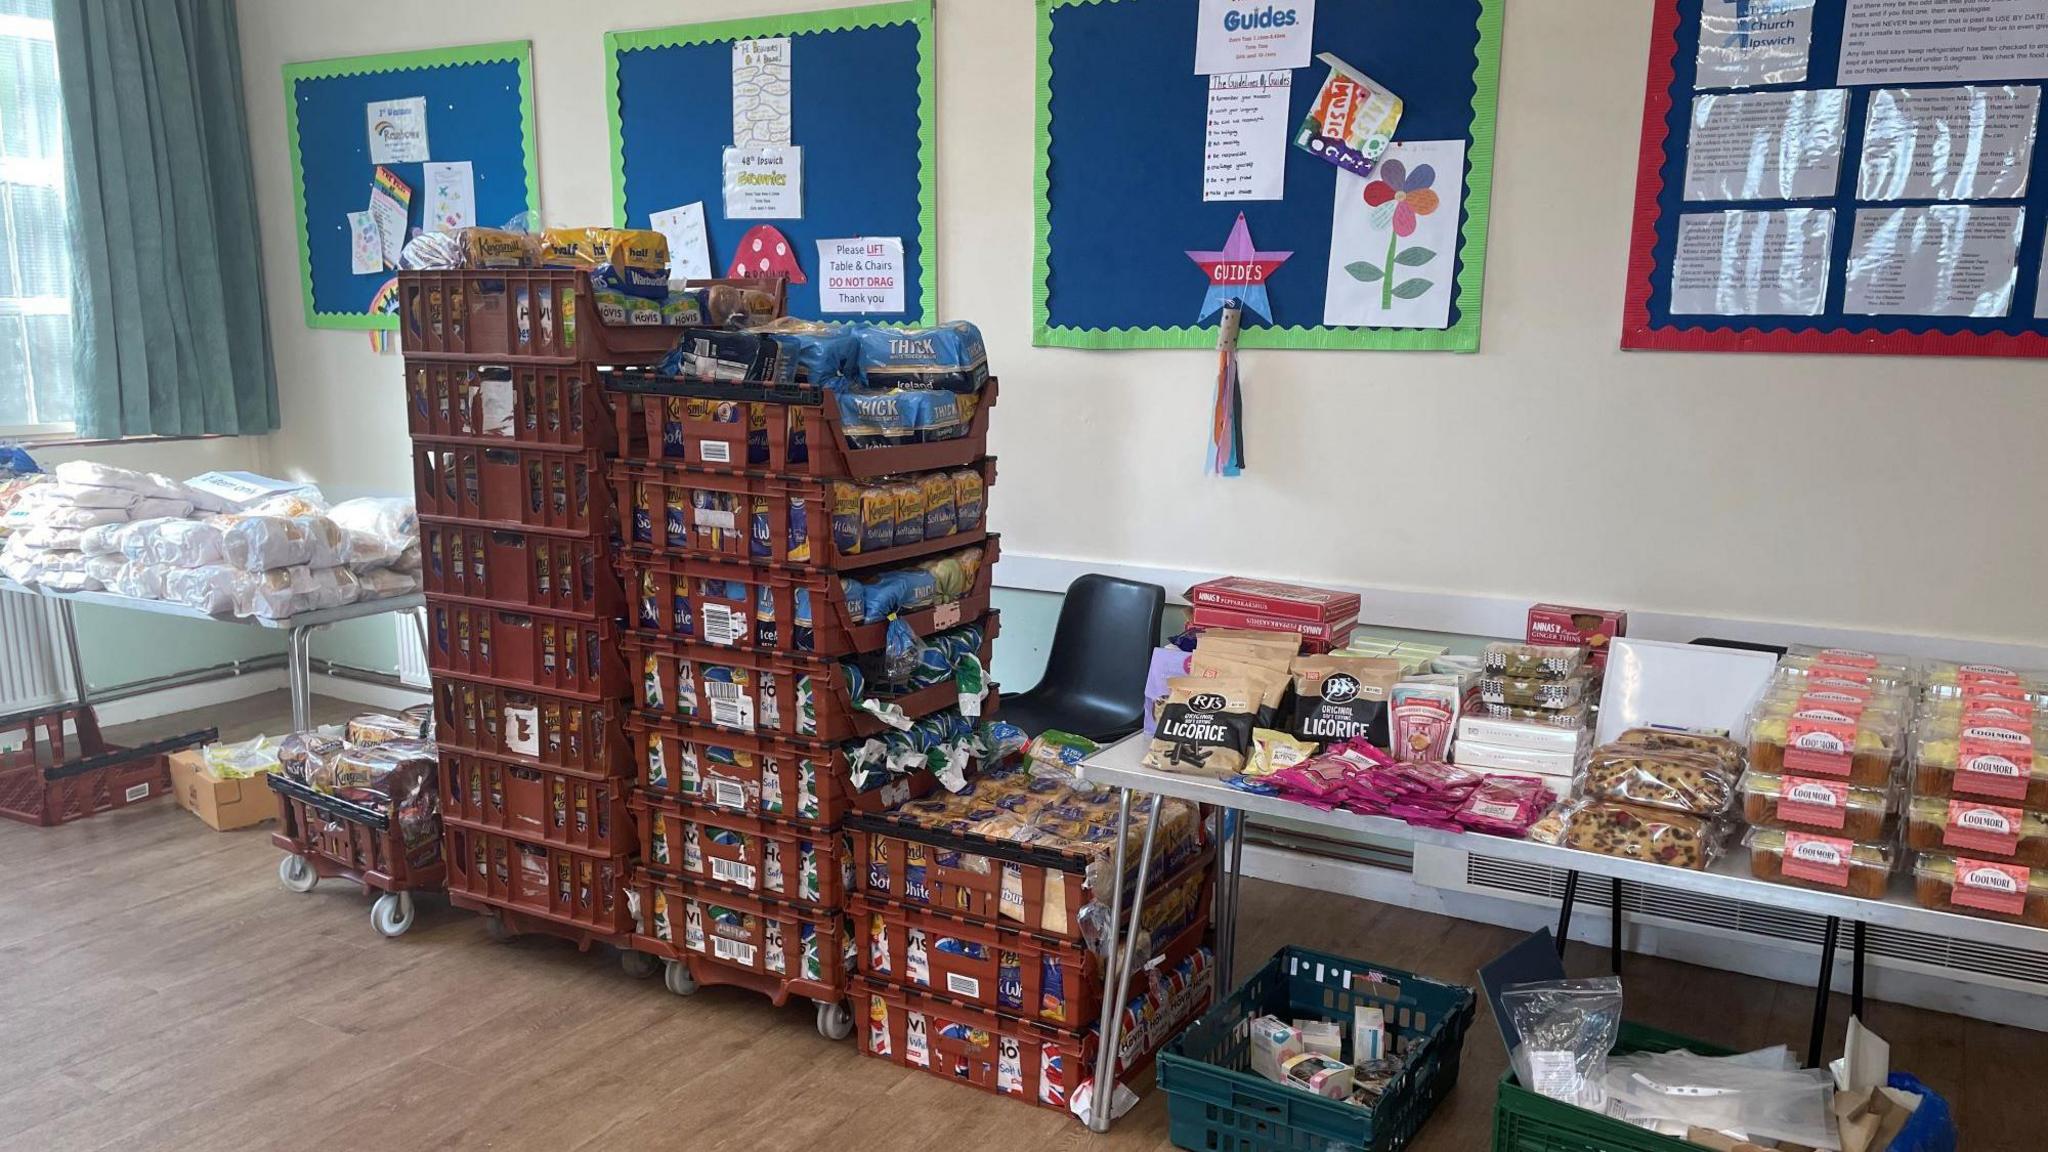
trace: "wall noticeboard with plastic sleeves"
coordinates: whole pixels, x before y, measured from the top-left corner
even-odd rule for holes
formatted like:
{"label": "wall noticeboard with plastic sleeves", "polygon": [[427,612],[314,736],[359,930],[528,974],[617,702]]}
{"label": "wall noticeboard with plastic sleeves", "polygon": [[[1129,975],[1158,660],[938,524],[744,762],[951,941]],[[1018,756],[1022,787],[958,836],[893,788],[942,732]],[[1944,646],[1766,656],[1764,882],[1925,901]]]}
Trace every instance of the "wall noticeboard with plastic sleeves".
{"label": "wall noticeboard with plastic sleeves", "polygon": [[2048,70],[2048,7],[2039,0],[1656,0],[1621,346],[1628,349],[2048,356],[2048,281],[2043,264],[2048,225],[2048,173],[2041,161],[2040,104]]}

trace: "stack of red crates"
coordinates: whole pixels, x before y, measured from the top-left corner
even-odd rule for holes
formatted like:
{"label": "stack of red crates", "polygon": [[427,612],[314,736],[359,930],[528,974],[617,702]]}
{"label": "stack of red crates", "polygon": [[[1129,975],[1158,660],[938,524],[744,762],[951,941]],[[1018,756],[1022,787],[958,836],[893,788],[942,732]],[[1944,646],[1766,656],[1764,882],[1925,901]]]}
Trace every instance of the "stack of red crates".
{"label": "stack of red crates", "polygon": [[[856,865],[851,897],[860,965],[861,1049],[870,1056],[1056,1110],[1068,1111],[1096,1070],[1101,1006],[1115,994],[1106,986],[1099,934],[1110,900],[1107,858],[1094,852],[950,831],[956,815],[912,810],[854,817],[851,826]],[[1211,989],[1209,934],[1214,857],[1198,818],[1177,847],[1160,835],[1142,917],[1145,946],[1123,1007],[1116,1079],[1136,1086],[1158,1047],[1205,1006]],[[1050,794],[1046,783],[1015,770],[976,780],[966,807],[1016,812],[1036,796],[1071,827],[1113,832],[1116,807],[1112,792]],[[1132,871],[1142,823],[1134,821],[1131,831]]]}
{"label": "stack of red crates", "polygon": [[[619,561],[627,599],[627,630],[622,641],[635,699],[626,726],[636,780],[629,804],[639,824],[636,948],[666,962],[668,987],[682,995],[705,983],[747,987],[780,1006],[793,997],[816,1001],[820,1033],[841,1040],[853,1031],[848,997],[853,943],[845,899],[852,867],[842,820],[855,811],[880,809],[931,789],[929,773],[863,793],[853,786],[844,742],[883,734],[883,722],[858,709],[841,665],[881,652],[887,623],[857,620],[840,582],[977,546],[985,560],[963,598],[898,616],[922,638],[974,623],[982,628],[984,667],[1000,622],[988,603],[998,541],[981,524],[930,541],[855,552],[834,546],[830,512],[833,485],[971,470],[981,479],[984,504],[996,470],[985,449],[996,381],[988,380],[968,436],[942,442],[879,447],[850,446],[835,406],[804,389],[692,384],[639,372],[611,377],[620,440],[646,446],[613,466],[610,478],[624,528]],[[887,698],[913,720],[958,705],[958,690],[950,681]]]}
{"label": "stack of red crates", "polygon": [[626,802],[630,764],[621,720],[628,683],[617,643],[622,600],[612,563],[614,523],[606,466],[618,446],[600,379],[600,368],[653,362],[673,340],[673,329],[608,327],[599,323],[583,272],[549,269],[408,271],[400,274],[400,319],[428,616],[428,651],[442,760],[440,781],[450,902],[485,914],[495,936],[536,931],[590,944],[628,945],[632,927],[626,883],[638,842]]}

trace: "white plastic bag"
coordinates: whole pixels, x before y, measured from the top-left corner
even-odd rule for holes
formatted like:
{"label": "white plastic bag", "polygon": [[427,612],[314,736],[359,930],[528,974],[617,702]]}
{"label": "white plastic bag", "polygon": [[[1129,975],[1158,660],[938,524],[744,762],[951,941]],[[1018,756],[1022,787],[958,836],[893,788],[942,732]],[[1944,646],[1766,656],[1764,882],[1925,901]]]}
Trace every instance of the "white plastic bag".
{"label": "white plastic bag", "polygon": [[127,564],[126,558],[117,552],[104,554],[86,555],[84,563],[84,572],[91,577],[103,588],[110,584]]}
{"label": "white plastic bag", "polygon": [[224,552],[224,536],[221,528],[212,522],[167,520],[158,524],[150,534],[151,550],[149,558],[160,564],[175,568],[198,568],[222,563]]}
{"label": "white plastic bag", "polygon": [[87,529],[102,525],[127,522],[130,518],[129,510],[122,508],[63,506],[49,506],[42,509],[41,526],[56,529]]}
{"label": "white plastic bag", "polygon": [[44,498],[56,503],[62,503],[81,508],[102,508],[129,509],[143,497],[135,490],[59,482],[43,488]]}
{"label": "white plastic bag", "polygon": [[194,507],[190,500],[153,497],[147,497],[137,501],[129,511],[131,520],[164,518],[181,519],[188,518],[192,515]]}
{"label": "white plastic bag", "polygon": [[123,564],[113,580],[107,582],[107,589],[119,595],[140,599],[161,600],[165,595],[165,575],[168,570],[154,563],[129,560]]}
{"label": "white plastic bag", "polygon": [[237,579],[243,574],[218,563],[203,566],[170,568],[164,575],[164,600],[185,605],[213,615],[228,615],[234,611]]}
{"label": "white plastic bag", "polygon": [[228,521],[223,533],[223,557],[226,563],[249,572],[296,567],[330,568],[341,564],[344,539],[342,531],[326,516],[286,517],[251,515],[224,519]]}
{"label": "white plastic bag", "polygon": [[419,531],[414,501],[404,498],[365,498],[342,502],[329,511],[328,518],[348,534],[347,565],[359,571],[396,565],[407,549],[418,545]]}
{"label": "white plastic bag", "polygon": [[317,489],[308,488],[299,490],[279,493],[264,497],[237,511],[241,514],[255,516],[292,517],[306,517],[323,515],[328,511],[326,502]]}
{"label": "white plastic bag", "polygon": [[131,561],[153,561],[157,532],[166,524],[175,522],[168,519],[135,520],[125,525],[112,526],[112,534],[120,551]]}
{"label": "white plastic bag", "polygon": [[360,600],[372,600],[407,595],[419,590],[422,583],[416,574],[385,568],[359,573],[358,580],[362,590]]}
{"label": "white plastic bag", "polygon": [[125,522],[100,525],[86,530],[81,535],[80,551],[92,556],[120,555],[122,537],[134,525]]}
{"label": "white plastic bag", "polygon": [[123,489],[134,492],[141,496],[184,499],[186,495],[182,485],[166,477],[85,461],[69,461],[56,466],[53,471],[59,481],[74,485]]}
{"label": "white plastic bag", "polygon": [[37,583],[40,587],[59,592],[99,591],[103,589],[101,582],[84,571],[57,571],[44,573],[38,577]]}
{"label": "white plastic bag", "polygon": [[240,575],[235,587],[235,613],[240,616],[274,620],[344,606],[355,602],[360,594],[360,586],[354,574],[343,568],[312,569],[301,566]]}
{"label": "white plastic bag", "polygon": [[28,547],[49,551],[78,551],[82,542],[82,531],[75,528],[39,527],[19,530],[10,536],[10,542],[18,540]]}

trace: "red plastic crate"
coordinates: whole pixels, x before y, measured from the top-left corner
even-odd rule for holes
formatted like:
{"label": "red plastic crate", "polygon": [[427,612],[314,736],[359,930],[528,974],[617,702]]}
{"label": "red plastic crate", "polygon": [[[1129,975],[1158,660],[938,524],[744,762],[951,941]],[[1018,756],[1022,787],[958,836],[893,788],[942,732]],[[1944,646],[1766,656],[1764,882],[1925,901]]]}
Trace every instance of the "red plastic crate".
{"label": "red plastic crate", "polygon": [[651,796],[794,824],[831,828],[851,812],[878,812],[931,794],[938,785],[928,771],[898,778],[864,791],[854,791],[845,751],[836,745],[771,739],[682,724],[671,719],[634,712],[625,719],[641,790]]}
{"label": "red plastic crate", "polygon": [[617,616],[623,602],[619,580],[608,559],[606,542],[597,538],[573,538],[447,523],[422,524],[423,588],[430,597],[523,607],[606,620]]}
{"label": "red plastic crate", "polygon": [[365,891],[404,892],[441,888],[445,876],[441,819],[431,792],[418,803],[393,814],[321,793],[273,772],[264,778],[278,800],[281,826],[270,835],[274,846],[305,860],[319,877],[337,877],[362,886]]}
{"label": "red plastic crate", "polygon": [[[657,363],[674,344],[678,332],[674,327],[619,325],[604,323],[593,306],[585,272],[569,269],[515,268],[402,271],[398,276],[402,346],[408,357],[475,359],[542,359],[604,365],[647,365]],[[692,280],[690,286],[723,285],[747,287],[770,293],[775,299],[775,315],[784,314],[786,283],[779,277],[771,280],[753,279]]]}
{"label": "red plastic crate", "polygon": [[415,359],[406,363],[409,429],[413,438],[496,445],[514,444],[575,450],[614,450],[616,426],[605,407],[603,389],[588,365],[471,362]]}
{"label": "red plastic crate", "polygon": [[110,744],[101,737],[95,712],[85,705],[20,713],[0,719],[0,734],[8,751],[0,752],[0,816],[36,826],[55,826],[171,793],[167,756],[172,752],[213,741],[217,734],[210,728],[133,748]]}
{"label": "red plastic crate", "polygon": [[[621,442],[630,437],[647,448],[646,461],[731,471],[755,470],[820,478],[867,478],[970,466],[986,456],[990,413],[999,392],[994,376],[971,401],[975,409],[967,435],[949,440],[883,447],[856,448],[849,446],[836,403],[796,403],[776,400],[706,401],[642,390],[677,385],[639,372],[608,377],[605,384],[614,391],[613,409]],[[748,407],[749,403],[763,406],[758,419]]]}
{"label": "red plastic crate", "polygon": [[599,702],[498,685],[487,682],[437,675],[433,682],[438,742],[444,747],[535,767],[570,770],[597,777],[617,777],[629,774],[618,702]]}
{"label": "red plastic crate", "polygon": [[639,830],[639,856],[646,867],[723,890],[819,908],[840,907],[851,878],[851,857],[838,830],[789,825],[637,794],[628,800]]}
{"label": "red plastic crate", "polygon": [[416,504],[422,521],[462,521],[479,526],[591,537],[608,531],[611,493],[600,453],[571,452],[513,446],[499,447],[418,442],[413,445]]}
{"label": "red plastic crate", "polygon": [[633,927],[625,891],[630,867],[630,857],[587,853],[534,840],[452,824],[446,831],[447,879],[451,895],[459,894],[471,902],[509,909],[521,915],[593,933],[614,943],[623,943]]}
{"label": "red plastic crate", "polygon": [[[966,468],[982,477],[982,518],[973,528],[885,549],[844,551],[834,543],[833,501],[835,482],[800,477],[710,472],[669,465],[613,464],[614,506],[620,510],[626,546],[669,555],[841,571],[910,563],[938,553],[979,543],[986,535],[987,502],[996,478],[996,459],[987,457]],[[923,474],[897,478],[919,480]]]}
{"label": "red plastic crate", "polygon": [[620,659],[613,623],[553,616],[520,610],[434,600],[427,605],[428,630],[427,661],[432,671],[516,687],[531,687],[551,693],[594,699],[611,699],[626,694],[626,666]]}
{"label": "red plastic crate", "polygon": [[[633,704],[647,712],[737,733],[831,742],[884,733],[888,725],[870,713],[858,709],[838,661],[736,649],[628,633],[619,640],[627,674],[634,680]],[[899,707],[913,721],[959,704],[959,691],[949,678],[936,684],[894,695],[869,690],[868,697]],[[980,621],[986,629],[979,655],[986,669],[1001,615],[993,611]]]}
{"label": "red plastic crate", "polygon": [[[1008,924],[1060,940],[1082,940],[1080,912],[1092,903],[1108,904],[1107,893],[1097,894],[1090,886],[1085,857],[987,839],[895,827],[882,817],[858,816],[849,819],[857,895],[906,906],[935,908],[998,925]],[[1149,879],[1144,925],[1158,944],[1175,935],[1207,905],[1210,848],[1191,857],[1175,861],[1170,875],[1159,875],[1165,860],[1155,860]]]}
{"label": "red plastic crate", "polygon": [[610,856],[632,853],[639,841],[626,801],[627,782],[623,779],[593,778],[575,772],[532,767],[443,748],[441,758],[442,817],[451,824],[498,832],[584,852]]}
{"label": "red plastic crate", "polygon": [[[823,656],[846,656],[880,651],[885,645],[887,621],[854,622],[838,575],[725,562],[654,555],[630,549],[618,557],[628,602],[629,622],[638,632],[715,644]],[[984,559],[966,594],[956,601],[898,615],[920,638],[982,618],[989,610],[993,568],[1000,555],[1000,536],[990,535],[980,545]],[[800,604],[808,607],[808,628],[796,612]]]}
{"label": "red plastic crate", "polygon": [[766,996],[779,1008],[793,995],[833,1004],[845,997],[853,970],[852,939],[844,913],[731,894],[644,867],[637,875],[641,926],[633,941],[634,948],[666,959],[684,962],[697,983],[741,986]]}

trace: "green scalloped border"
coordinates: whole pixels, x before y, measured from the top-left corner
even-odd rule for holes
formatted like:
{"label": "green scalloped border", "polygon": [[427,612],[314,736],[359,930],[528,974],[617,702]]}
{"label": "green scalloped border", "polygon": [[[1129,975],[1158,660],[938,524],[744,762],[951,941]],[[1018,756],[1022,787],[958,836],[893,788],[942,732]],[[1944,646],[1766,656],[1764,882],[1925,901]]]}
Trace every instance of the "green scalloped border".
{"label": "green scalloped border", "polygon": [[[1248,325],[1241,330],[1239,344],[1245,348],[1370,349],[1473,352],[1479,349],[1483,286],[1493,172],[1495,126],[1505,0],[1481,0],[1475,58],[1473,112],[1464,205],[1467,215],[1461,238],[1461,269],[1457,282],[1458,322],[1441,330],[1298,326],[1282,328]],[[1217,332],[1213,326],[1092,329],[1050,325],[1048,308],[1050,236],[1049,195],[1052,12],[1057,8],[1122,0],[1038,0],[1038,22],[1035,192],[1037,211],[1033,292],[1033,342],[1035,346],[1098,349],[1214,347]]]}
{"label": "green scalloped border", "polygon": [[515,62],[518,66],[527,212],[537,214],[540,208],[531,41],[510,41],[476,45],[337,58],[286,64],[282,69],[294,197],[303,306],[308,327],[364,331],[398,329],[397,316],[373,313],[318,312],[315,308],[310,265],[310,242],[295,86],[299,81],[485,63]]}
{"label": "green scalloped border", "polygon": [[618,61],[623,52],[736,40],[840,31],[910,22],[918,27],[919,193],[920,314],[908,322],[920,325],[936,324],[936,108],[934,0],[899,0],[895,2],[766,17],[743,18],[606,34],[604,40],[613,201],[613,227],[626,227],[625,163],[618,75]]}

